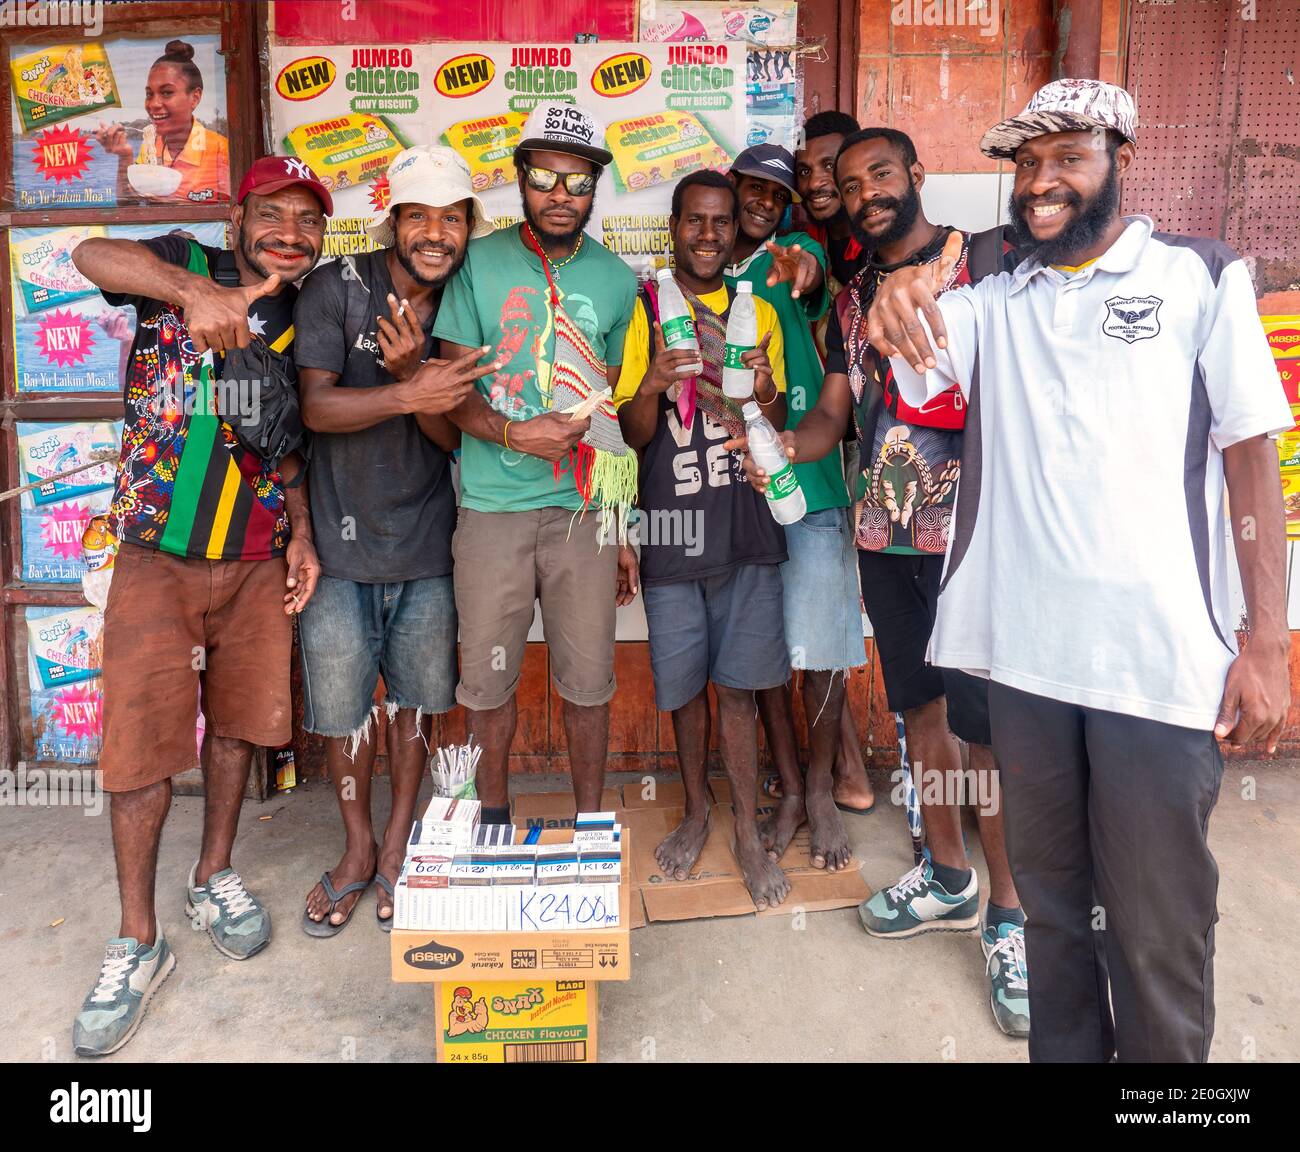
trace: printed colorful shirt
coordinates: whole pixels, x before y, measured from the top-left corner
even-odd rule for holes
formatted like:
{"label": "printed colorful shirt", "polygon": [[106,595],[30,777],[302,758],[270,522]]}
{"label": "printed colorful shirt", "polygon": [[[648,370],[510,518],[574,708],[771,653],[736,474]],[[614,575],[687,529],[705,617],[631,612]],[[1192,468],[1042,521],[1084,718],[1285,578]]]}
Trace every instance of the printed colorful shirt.
{"label": "printed colorful shirt", "polygon": [[[856,493],[862,502],[856,530],[856,545],[863,550],[899,554],[943,554],[947,547],[962,458],[965,400],[955,386],[915,410],[899,397],[889,361],[883,363],[866,339],[866,317],[877,288],[892,271],[907,265],[931,263],[939,259],[951,229],[944,226],[930,243],[899,264],[885,265],[869,261],[837,297],[827,335],[827,372],[845,373],[849,379],[860,452],[860,472]],[[963,233],[963,251],[944,289],[973,283],[970,267],[971,234]],[[1003,244],[1003,262],[1015,263],[1010,247]]]}
{"label": "printed colorful shirt", "polygon": [[[280,475],[239,443],[232,428],[215,413],[216,373],[211,352],[199,357],[193,350],[180,306],[140,296],[103,293],[110,305],[131,304],[137,311],[137,331],[126,376],[123,439],[110,515],[115,519],[119,538],[183,557],[230,560],[258,560],[284,554],[290,530]],[[273,297],[259,299],[249,309],[249,322],[252,332],[280,353],[291,348],[294,335],[292,319],[296,290],[290,285]],[[192,270],[214,272],[220,252],[174,234],[142,241],[160,259]]]}

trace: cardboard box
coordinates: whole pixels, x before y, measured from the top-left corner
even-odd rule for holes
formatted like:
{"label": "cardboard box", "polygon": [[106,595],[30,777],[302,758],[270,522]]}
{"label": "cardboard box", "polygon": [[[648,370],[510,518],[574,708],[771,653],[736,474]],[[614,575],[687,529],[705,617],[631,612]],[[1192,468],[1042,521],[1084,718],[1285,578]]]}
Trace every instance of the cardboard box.
{"label": "cardboard box", "polygon": [[595,1062],[597,1058],[597,984],[582,980],[530,980],[526,981],[442,983],[434,984],[437,1063],[552,1063]]}
{"label": "cardboard box", "polygon": [[[625,828],[620,885],[616,886],[620,920],[617,927],[549,931],[545,930],[491,932],[393,929],[390,936],[392,978],[398,982],[427,982],[469,984],[475,981],[514,979],[527,975],[539,980],[626,980],[630,978],[630,927],[634,923],[630,863],[631,844]],[[553,829],[541,833],[541,844],[568,842],[568,831]],[[577,885],[588,898],[598,885]],[[565,885],[554,885],[552,900]],[[513,890],[507,887],[498,890],[506,894]]]}

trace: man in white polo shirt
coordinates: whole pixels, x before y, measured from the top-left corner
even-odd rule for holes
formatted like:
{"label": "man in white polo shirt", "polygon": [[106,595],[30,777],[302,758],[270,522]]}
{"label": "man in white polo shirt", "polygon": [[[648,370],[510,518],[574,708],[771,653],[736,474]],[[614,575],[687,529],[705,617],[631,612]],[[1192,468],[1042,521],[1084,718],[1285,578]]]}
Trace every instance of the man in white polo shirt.
{"label": "man in white polo shirt", "polygon": [[[890,357],[902,396],[916,407],[957,383],[968,398],[966,454],[929,660],[989,678],[993,747],[1002,776],[1008,855],[1025,911],[1031,987],[1031,1060],[1203,1061],[1208,1055],[1214,1020],[1212,961],[1218,872],[1205,837],[1223,771],[1216,736],[1238,746],[1261,738],[1274,751],[1288,704],[1283,512],[1274,435],[1293,423],[1258,320],[1250,277],[1241,259],[1219,241],[1160,234],[1146,216],[1119,216],[1119,184],[1135,158],[1135,110],[1128,92],[1094,80],[1061,80],[1038,91],[1023,114],[992,128],[980,142],[984,154],[1016,164],[1010,213],[1030,256],[1014,270],[934,297],[949,261],[896,272],[878,291],[868,322],[871,343]],[[1227,600],[1224,479],[1252,639],[1238,655]]]}

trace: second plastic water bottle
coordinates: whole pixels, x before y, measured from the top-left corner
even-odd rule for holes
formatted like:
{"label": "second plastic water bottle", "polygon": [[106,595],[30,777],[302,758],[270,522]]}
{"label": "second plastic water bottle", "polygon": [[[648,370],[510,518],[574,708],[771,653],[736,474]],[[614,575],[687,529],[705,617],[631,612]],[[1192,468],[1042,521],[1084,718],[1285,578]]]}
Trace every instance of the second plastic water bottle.
{"label": "second plastic water bottle", "polygon": [[802,519],[807,512],[806,501],[793,466],[786,454],[784,446],[772,425],[763,415],[757,402],[751,401],[743,406],[749,450],[754,462],[768,474],[769,482],[766,493],[769,508],[775,520],[782,525],[791,524]]}
{"label": "second plastic water bottle", "polygon": [[753,350],[757,344],[757,313],[750,282],[744,281],[737,284],[736,296],[731,305],[726,331],[726,344],[722,386],[724,395],[730,398],[741,400],[750,398],[754,391],[754,370],[745,367],[741,359],[742,354]]}

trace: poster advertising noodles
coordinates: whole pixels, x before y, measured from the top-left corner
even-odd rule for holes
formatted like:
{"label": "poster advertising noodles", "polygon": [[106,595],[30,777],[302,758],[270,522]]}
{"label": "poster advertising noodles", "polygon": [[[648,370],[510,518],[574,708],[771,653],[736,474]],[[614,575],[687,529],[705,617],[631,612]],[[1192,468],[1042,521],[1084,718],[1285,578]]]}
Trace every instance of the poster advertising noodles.
{"label": "poster advertising noodles", "polygon": [[6,81],[12,92],[12,176],[0,199],[21,210],[171,203],[205,204],[230,200],[230,183],[225,68],[217,35],[197,35],[172,39],[116,39],[15,46],[5,62]]}
{"label": "poster advertising noodles", "polygon": [[102,730],[102,614],[92,607],[62,608],[28,607],[25,611],[28,651],[28,678],[32,732],[32,759],[45,762],[90,763],[98,759]]}
{"label": "poster advertising noodles", "polygon": [[366,224],[388,209],[388,188],[385,174],[394,156],[407,146],[434,143],[447,122],[441,114],[432,78],[434,48],[428,45],[375,44],[363,46],[275,46],[270,50],[270,110],[276,151],[305,159],[330,190],[336,210],[327,227],[322,259],[374,248],[364,229]]}
{"label": "poster advertising noodles", "polygon": [[22,393],[119,392],[135,331],[135,312],[129,305],[111,308],[92,284],[79,274],[71,258],[74,248],[89,236],[137,240],[160,235],[181,227],[203,244],[224,247],[226,226],[218,221],[186,224],[110,225],[83,225],[60,228],[12,229],[10,235],[10,271],[14,304],[11,338],[5,342],[13,351],[17,390]]}

